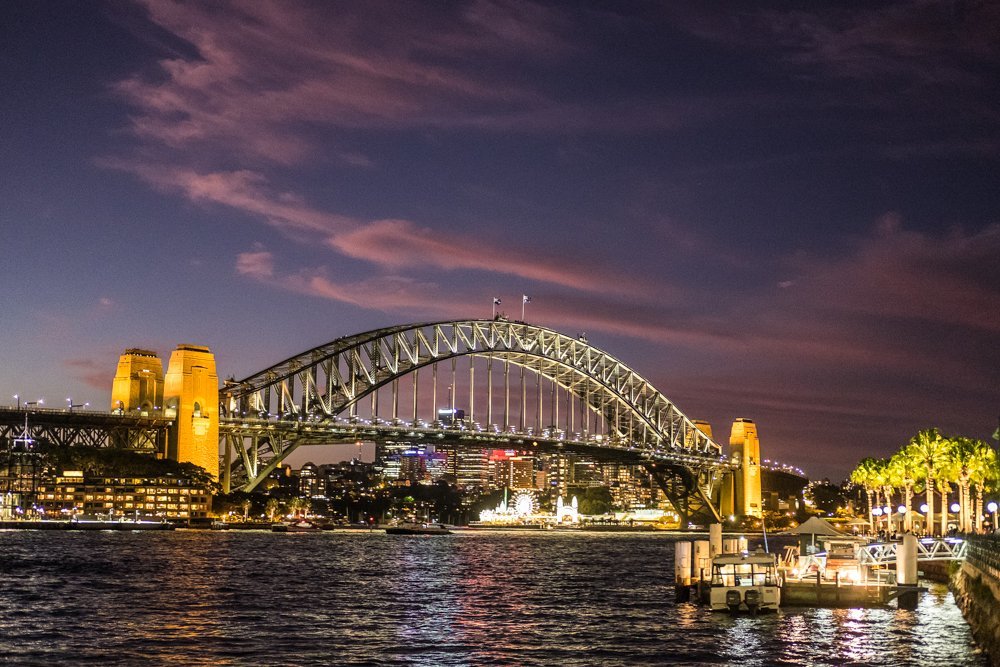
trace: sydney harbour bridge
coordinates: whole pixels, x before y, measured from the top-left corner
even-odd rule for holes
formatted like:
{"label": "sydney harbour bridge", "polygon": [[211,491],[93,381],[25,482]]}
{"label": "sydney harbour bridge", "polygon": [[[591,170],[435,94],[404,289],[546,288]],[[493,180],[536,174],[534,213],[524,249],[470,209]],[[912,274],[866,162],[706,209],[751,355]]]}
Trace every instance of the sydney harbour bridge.
{"label": "sydney harbour bridge", "polygon": [[[0,436],[27,442],[47,440],[60,445],[103,445],[132,448],[190,461],[175,447],[178,429],[198,430],[205,435],[208,421],[216,421],[222,458],[218,476],[224,492],[256,489],[291,454],[303,446],[369,442],[426,444],[457,450],[505,449],[531,453],[585,456],[594,461],[641,466],[660,487],[681,518],[681,525],[716,521],[733,509],[722,507],[722,485],[731,483],[739,463],[725,456],[721,447],[648,381],[611,354],[589,344],[584,336],[569,336],[547,328],[502,318],[399,325],[346,336],[298,354],[241,380],[227,380],[214,396],[218,383],[212,370],[211,395],[190,399],[187,407],[163,396],[162,368],[154,353],[130,349],[153,357],[160,379],[159,400],[126,406],[116,400],[110,413],[0,410]],[[204,464],[213,469],[218,451],[212,439],[205,440]],[[211,358],[208,348],[178,346],[187,354]],[[132,384],[145,382],[149,368],[132,373]],[[218,399],[218,412],[203,407]]]}
{"label": "sydney harbour bridge", "polygon": [[224,488],[254,489],[298,446],[366,441],[422,442],[466,448],[502,448],[544,453],[569,453],[645,467],[685,522],[689,520],[719,520],[718,489],[732,466],[720,447],[647,380],[612,355],[589,344],[584,336],[572,337],[544,327],[500,318],[401,325],[348,336],[306,351],[241,380],[227,382],[221,392],[220,431],[225,453],[220,477]]}

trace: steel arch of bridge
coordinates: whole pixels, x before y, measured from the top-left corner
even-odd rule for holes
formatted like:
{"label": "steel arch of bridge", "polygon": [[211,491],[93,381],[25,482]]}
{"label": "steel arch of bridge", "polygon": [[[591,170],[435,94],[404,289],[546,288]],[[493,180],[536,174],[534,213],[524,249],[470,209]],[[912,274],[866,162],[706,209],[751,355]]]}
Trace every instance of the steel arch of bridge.
{"label": "steel arch of bridge", "polygon": [[[337,421],[338,416],[356,411],[359,402],[379,389],[426,366],[462,356],[476,356],[528,369],[571,393],[590,412],[603,416],[611,436],[596,446],[590,441],[588,449],[604,450],[611,456],[627,451],[648,466],[663,464],[652,472],[675,505],[693,497],[699,510],[709,503],[711,473],[727,467],[721,447],[699,429],[660,391],[621,361],[581,339],[527,323],[499,319],[454,321],[400,325],[343,337],[290,358],[238,382],[228,382],[223,392],[221,410],[223,432],[228,431],[250,480],[245,488],[254,488],[295,446],[275,446],[275,437],[319,437],[302,435],[302,425]],[[263,442],[271,458],[267,467],[258,466],[258,451],[248,451],[236,440],[253,430],[275,433]],[[488,405],[492,411],[492,380]]]}

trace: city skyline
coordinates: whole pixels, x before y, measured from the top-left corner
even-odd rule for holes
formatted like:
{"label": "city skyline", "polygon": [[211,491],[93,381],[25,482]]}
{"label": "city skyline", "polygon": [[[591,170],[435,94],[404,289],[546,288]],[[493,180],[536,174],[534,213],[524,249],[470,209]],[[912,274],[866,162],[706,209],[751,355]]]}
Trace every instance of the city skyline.
{"label": "city skyline", "polygon": [[795,11],[776,4],[725,3],[709,9],[657,4],[479,2],[443,5],[379,3],[10,3],[3,7],[0,110],[6,120],[0,217],[6,235],[0,389],[23,400],[109,406],[116,359],[127,347],[154,349],[164,360],[179,343],[207,345],[216,355],[219,377],[243,377],[342,335],[408,322],[490,317],[495,297],[509,316],[587,339],[645,376],[690,418],[708,420],[723,445],[735,418],[756,421],[763,456],[803,467],[812,477],[843,478],[860,457],[887,455],[923,427],[988,439],[1000,414],[1000,199],[996,185],[1000,124],[997,112],[1000,10],[984,3],[893,2],[876,7],[815,3]]}

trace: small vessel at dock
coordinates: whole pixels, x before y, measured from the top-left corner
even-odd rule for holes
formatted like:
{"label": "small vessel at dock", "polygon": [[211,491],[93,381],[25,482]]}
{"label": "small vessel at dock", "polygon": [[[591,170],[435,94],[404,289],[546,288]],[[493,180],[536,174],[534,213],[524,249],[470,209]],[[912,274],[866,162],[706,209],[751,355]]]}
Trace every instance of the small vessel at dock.
{"label": "small vessel at dock", "polygon": [[272,532],[317,532],[321,530],[321,526],[311,521],[302,519],[304,520],[289,521],[276,523],[271,526]]}
{"label": "small vessel at dock", "polygon": [[386,534],[395,535],[442,535],[451,534],[451,530],[441,524],[413,523],[407,523],[394,526],[388,526],[384,529]]}
{"label": "small vessel at dock", "polygon": [[712,610],[736,612],[744,610],[754,614],[764,610],[776,610],[781,602],[781,580],[777,570],[777,555],[759,550],[751,553],[726,553],[713,558],[708,598]]}

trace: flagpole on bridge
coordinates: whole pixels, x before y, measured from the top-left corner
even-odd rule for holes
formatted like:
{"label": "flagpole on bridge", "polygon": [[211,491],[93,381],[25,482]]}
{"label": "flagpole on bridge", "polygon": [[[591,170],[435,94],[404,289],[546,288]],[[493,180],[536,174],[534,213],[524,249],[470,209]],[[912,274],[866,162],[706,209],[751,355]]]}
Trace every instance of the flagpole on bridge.
{"label": "flagpole on bridge", "polygon": [[531,301],[531,297],[527,295],[522,295],[522,322],[526,321],[525,318],[525,305]]}
{"label": "flagpole on bridge", "polygon": [[496,309],[497,305],[501,304],[501,298],[499,297],[495,297],[494,296],[493,301],[492,319],[496,321]]}

